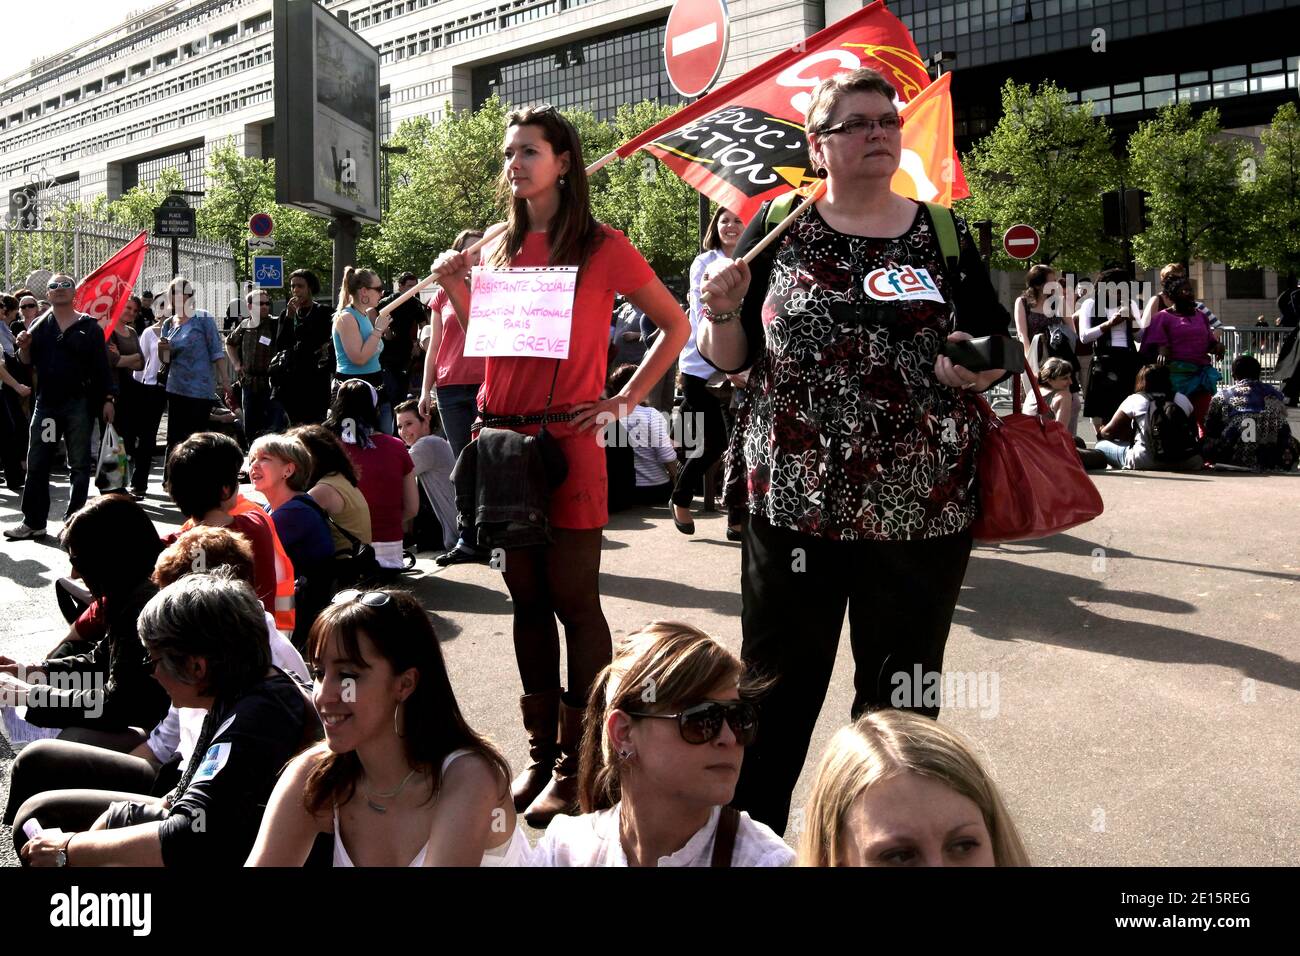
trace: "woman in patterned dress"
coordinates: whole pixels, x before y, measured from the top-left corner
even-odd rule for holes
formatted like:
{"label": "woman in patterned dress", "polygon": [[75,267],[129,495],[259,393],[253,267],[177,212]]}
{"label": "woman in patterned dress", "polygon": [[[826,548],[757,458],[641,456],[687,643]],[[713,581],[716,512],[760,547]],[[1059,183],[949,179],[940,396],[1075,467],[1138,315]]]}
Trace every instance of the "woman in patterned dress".
{"label": "woman in patterned dress", "polygon": [[[806,122],[811,160],[827,179],[826,194],[750,265],[721,263],[706,287],[709,298],[700,331],[700,353],[728,374],[749,368],[751,400],[741,418],[749,513],[742,549],[743,659],[776,685],[762,703],[764,733],[745,762],[734,804],[781,833],[831,675],[847,607],[855,669],[854,717],[870,708],[895,705],[936,717],[939,707],[900,686],[941,668],[948,631],[970,552],[978,498],[975,482],[981,415],[976,395],[1006,375],[998,370],[975,374],[942,355],[946,339],[1007,334],[1011,316],[998,302],[965,223],[956,220],[961,256],[945,262],[927,206],[890,191],[902,148],[894,88],[876,72],[862,68],[824,80],[812,95]],[[765,232],[766,207],[757,214],[735,250],[740,258]]]}

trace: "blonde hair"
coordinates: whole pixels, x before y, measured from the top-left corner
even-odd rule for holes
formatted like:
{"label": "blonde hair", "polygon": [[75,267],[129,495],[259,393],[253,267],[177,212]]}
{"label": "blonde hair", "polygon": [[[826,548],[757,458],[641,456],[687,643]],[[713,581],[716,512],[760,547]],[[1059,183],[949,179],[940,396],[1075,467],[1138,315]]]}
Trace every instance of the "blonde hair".
{"label": "blonde hair", "polygon": [[798,854],[798,866],[838,867],[845,856],[846,828],[849,811],[860,795],[874,785],[905,773],[916,773],[938,781],[977,804],[990,835],[995,862],[999,866],[1029,866],[1028,855],[996,785],[973,754],[970,744],[955,732],[933,720],[907,711],[882,710],[867,714],[835,734],[820,761],[806,810]]}
{"label": "blonde hair", "polygon": [[592,686],[584,719],[584,732],[580,750],[579,797],[583,814],[611,807],[621,799],[620,765],[605,731],[608,716],[617,710],[669,712],[680,706],[690,706],[724,683],[734,682],[745,699],[759,693],[764,685],[746,678],[744,664],[706,633],[688,624],[656,620],[621,642],[610,665],[603,669]]}
{"label": "blonde hair", "polygon": [[311,454],[304,443],[295,437],[282,434],[267,434],[256,439],[249,448],[248,460],[262,450],[279,461],[294,465],[294,470],[286,479],[286,483],[292,491],[299,493],[307,490],[313,469],[313,462]]}
{"label": "blonde hair", "polygon": [[893,103],[897,98],[897,90],[881,73],[869,68],[860,68],[835,74],[821,81],[814,90],[805,113],[805,133],[816,134],[825,126],[838,103],[846,96],[854,92],[876,93]]}

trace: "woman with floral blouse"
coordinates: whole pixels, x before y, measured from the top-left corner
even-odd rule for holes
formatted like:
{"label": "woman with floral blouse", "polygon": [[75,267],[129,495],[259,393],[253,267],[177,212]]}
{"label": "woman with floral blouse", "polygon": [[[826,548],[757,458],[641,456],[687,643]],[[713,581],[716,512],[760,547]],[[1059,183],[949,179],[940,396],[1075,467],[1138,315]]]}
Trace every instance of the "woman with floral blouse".
{"label": "woman with floral blouse", "polygon": [[[748,666],[776,683],[760,705],[764,730],[746,758],[733,804],[781,833],[833,668],[846,607],[856,671],[852,716],[882,706],[904,707],[934,717],[939,708],[923,697],[916,672],[940,671],[951,619],[968,562],[977,507],[976,462],[982,425],[977,393],[1006,375],[998,370],[975,374],[942,354],[946,340],[1007,333],[1011,317],[999,303],[964,222],[956,221],[961,257],[945,261],[928,208],[890,190],[901,152],[901,126],[892,85],[872,69],[837,74],[817,86],[806,114],[810,157],[827,182],[826,194],[750,265],[722,262],[705,289],[709,297],[700,331],[700,353],[726,373],[749,369],[752,399],[740,417],[750,510],[742,551],[743,657]],[[738,259],[765,234],[766,206],[736,246]]]}

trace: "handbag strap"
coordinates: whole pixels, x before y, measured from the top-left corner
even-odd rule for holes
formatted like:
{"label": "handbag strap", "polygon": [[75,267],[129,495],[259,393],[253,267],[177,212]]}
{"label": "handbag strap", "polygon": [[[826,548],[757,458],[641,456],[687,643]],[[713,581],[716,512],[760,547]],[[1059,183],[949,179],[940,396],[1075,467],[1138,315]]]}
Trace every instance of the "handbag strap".
{"label": "handbag strap", "polygon": [[551,406],[561,360],[557,358],[555,361],[555,365],[546,403],[541,419],[541,424],[543,429],[548,422],[548,416]]}
{"label": "handbag strap", "polygon": [[304,493],[304,496],[310,504],[326,521],[331,527],[339,532],[350,544],[354,548],[359,548],[363,546],[363,542],[334,520],[332,516],[309,494]]}
{"label": "handbag strap", "polygon": [[[1029,380],[1033,394],[1037,403],[1039,415],[1043,417],[1050,417],[1051,413],[1042,397],[1037,378],[1034,373],[1031,367],[1027,357],[1024,364],[1024,370]],[[1019,408],[1019,402],[1017,401],[1015,408]]]}
{"label": "handbag strap", "polygon": [[732,860],[740,819],[740,812],[733,807],[724,806],[721,810],[715,833],[715,837],[710,866],[714,868],[728,868],[732,866]]}

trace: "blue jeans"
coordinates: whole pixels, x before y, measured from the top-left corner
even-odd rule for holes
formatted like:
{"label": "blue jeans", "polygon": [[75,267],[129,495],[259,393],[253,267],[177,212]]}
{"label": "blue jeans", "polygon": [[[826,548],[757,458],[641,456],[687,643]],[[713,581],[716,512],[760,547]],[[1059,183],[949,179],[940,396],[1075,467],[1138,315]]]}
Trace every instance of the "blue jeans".
{"label": "blue jeans", "polygon": [[477,414],[476,398],[480,386],[476,384],[436,386],[437,405],[445,435],[452,448],[453,453],[458,459],[462,450],[470,441],[471,426]]}
{"label": "blue jeans", "polygon": [[1098,440],[1095,446],[1095,450],[1102,453],[1107,459],[1110,464],[1119,469],[1124,469],[1128,445],[1106,440]]}
{"label": "blue jeans", "polygon": [[91,440],[92,417],[84,397],[69,400],[59,403],[43,403],[38,395],[30,424],[27,479],[21,501],[25,524],[33,529],[45,529],[50,505],[50,472],[60,437],[65,441],[70,475],[70,496],[65,519],[81,509],[86,504],[92,469]]}

